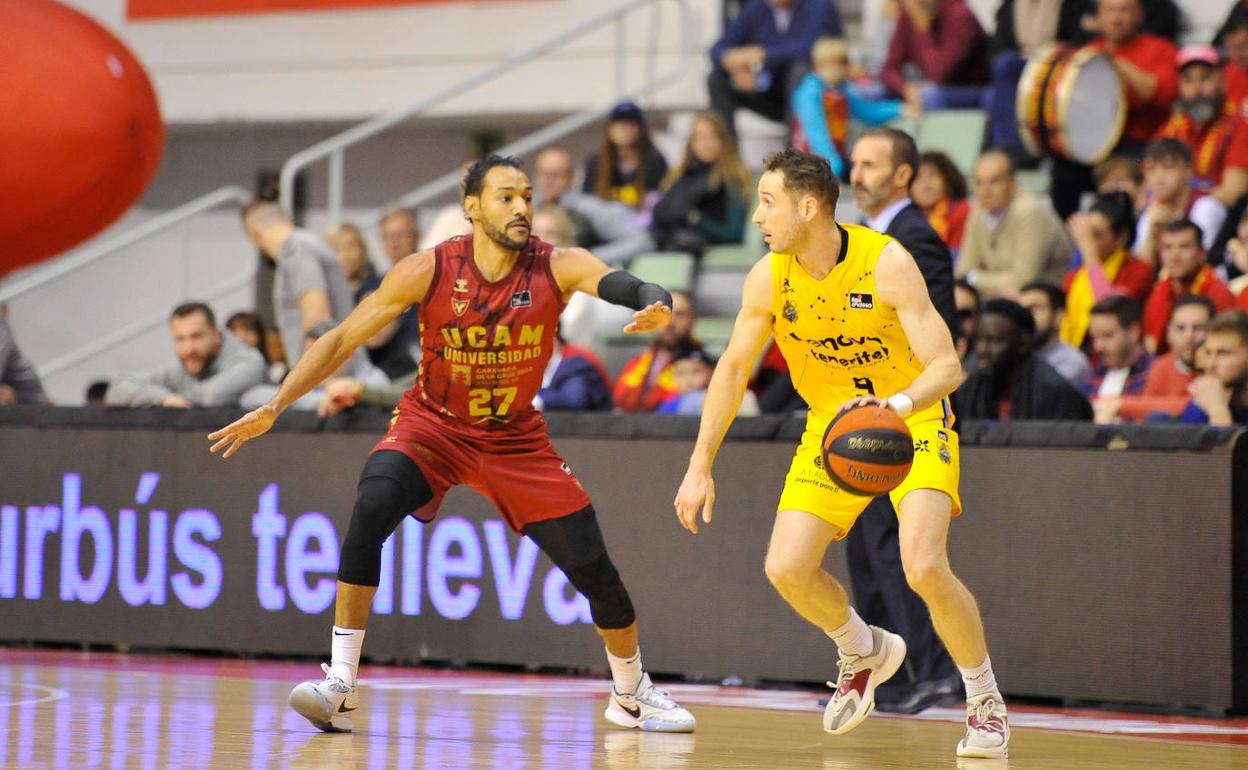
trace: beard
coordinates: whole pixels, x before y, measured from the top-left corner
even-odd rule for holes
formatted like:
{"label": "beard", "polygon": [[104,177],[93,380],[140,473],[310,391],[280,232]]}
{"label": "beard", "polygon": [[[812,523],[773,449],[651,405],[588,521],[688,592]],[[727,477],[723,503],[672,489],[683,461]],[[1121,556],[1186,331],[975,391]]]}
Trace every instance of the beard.
{"label": "beard", "polygon": [[1203,97],[1191,100],[1179,100],[1178,106],[1181,111],[1189,116],[1191,120],[1199,125],[1206,125],[1213,121],[1218,115],[1223,101],[1222,97]]}
{"label": "beard", "polygon": [[527,245],[528,241],[528,235],[521,237],[514,237],[510,236],[507,228],[497,228],[489,221],[482,219],[482,226],[485,233],[492,241],[506,249],[514,251],[519,251]]}

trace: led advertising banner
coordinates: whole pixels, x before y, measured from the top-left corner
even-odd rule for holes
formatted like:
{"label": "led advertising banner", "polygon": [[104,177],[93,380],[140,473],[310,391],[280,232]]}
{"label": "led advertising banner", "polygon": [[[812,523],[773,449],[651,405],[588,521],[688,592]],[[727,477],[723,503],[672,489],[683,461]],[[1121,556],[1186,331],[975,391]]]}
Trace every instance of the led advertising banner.
{"label": "led advertising banner", "polygon": [[[339,544],[350,517],[356,479],[375,434],[276,431],[225,462],[207,452],[206,430],[0,426],[0,639],[110,643],[144,647],[327,655]],[[965,511],[952,525],[949,548],[954,569],[976,595],[983,613],[995,667],[1008,692],[1032,695],[1224,708],[1232,704],[1233,609],[1232,506],[1232,453],[964,446],[962,492]],[[555,444],[592,495],[609,548],[635,601],[648,668],[693,677],[821,682],[835,673],[835,651],[823,634],[798,618],[767,582],[762,565],[778,495],[793,448],[792,441],[728,441],[717,459],[718,499],[714,521],[694,537],[679,527],[671,508],[692,444],[687,440],[556,437]],[[531,542],[510,532],[485,500],[468,490],[456,489],[431,524],[407,519],[387,544],[365,652],[372,659],[572,667],[603,666],[602,649],[584,601]],[[834,543],[824,566],[848,585],[843,545]]]}

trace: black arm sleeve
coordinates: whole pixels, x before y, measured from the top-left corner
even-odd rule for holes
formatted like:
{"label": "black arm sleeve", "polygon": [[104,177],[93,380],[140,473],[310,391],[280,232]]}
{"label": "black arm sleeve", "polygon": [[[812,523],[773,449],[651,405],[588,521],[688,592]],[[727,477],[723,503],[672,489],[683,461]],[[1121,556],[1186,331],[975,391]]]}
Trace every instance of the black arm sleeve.
{"label": "black arm sleeve", "polygon": [[656,302],[661,302],[670,308],[672,304],[671,294],[665,289],[657,284],[643,282],[628,272],[620,270],[608,273],[601,280],[598,286],[599,297],[609,302],[636,310],[640,310]]}

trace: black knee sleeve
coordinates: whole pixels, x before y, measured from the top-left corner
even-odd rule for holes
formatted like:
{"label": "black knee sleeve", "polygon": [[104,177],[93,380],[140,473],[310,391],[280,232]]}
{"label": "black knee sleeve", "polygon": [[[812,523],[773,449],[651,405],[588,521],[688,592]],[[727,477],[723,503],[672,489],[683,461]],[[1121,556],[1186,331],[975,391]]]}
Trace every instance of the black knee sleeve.
{"label": "black knee sleeve", "polygon": [[428,503],[433,495],[427,480],[413,461],[398,451],[382,451],[371,454],[367,461],[358,484],[356,500],[348,530],[341,547],[338,580],[355,585],[375,586],[379,584],[382,545],[405,516]]}
{"label": "black knee sleeve", "polygon": [[619,629],[628,627],[635,622],[635,612],[628,593],[609,555],[605,551],[592,561],[570,570],[564,570],[569,580],[588,600],[595,625],[603,629]]}

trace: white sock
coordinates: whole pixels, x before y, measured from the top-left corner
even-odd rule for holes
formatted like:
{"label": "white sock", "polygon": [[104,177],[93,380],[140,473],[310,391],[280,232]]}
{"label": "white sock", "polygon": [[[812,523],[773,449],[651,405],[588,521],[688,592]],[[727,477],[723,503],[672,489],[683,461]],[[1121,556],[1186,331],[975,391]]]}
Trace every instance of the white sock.
{"label": "white sock", "polygon": [[999,691],[991,665],[990,658],[986,656],[982,664],[972,668],[963,668],[959,666],[966,690],[967,699],[970,700],[985,694],[993,693],[999,695]]}
{"label": "white sock", "polygon": [[845,624],[835,629],[824,631],[836,643],[840,651],[848,655],[862,656],[870,655],[874,648],[874,638],[871,629],[858,615],[852,606],[849,610],[849,618]]}
{"label": "white sock", "polygon": [[344,668],[349,674],[348,684],[354,687],[357,677],[360,657],[365,634],[365,629],[352,629],[339,627],[335,625],[332,630],[331,647],[331,669],[340,676]]}
{"label": "white sock", "polygon": [[607,657],[611,670],[616,692],[623,694],[635,694],[643,676],[642,666],[640,660],[640,648],[629,658],[616,657],[607,649]]}

